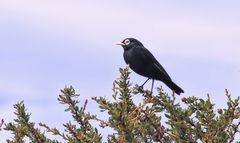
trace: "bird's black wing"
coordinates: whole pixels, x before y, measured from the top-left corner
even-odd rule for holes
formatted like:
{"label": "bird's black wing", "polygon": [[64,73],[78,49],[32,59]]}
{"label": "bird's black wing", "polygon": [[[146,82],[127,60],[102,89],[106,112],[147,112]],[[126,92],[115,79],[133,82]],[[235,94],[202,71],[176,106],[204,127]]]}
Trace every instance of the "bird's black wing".
{"label": "bird's black wing", "polygon": [[162,66],[156,59],[149,50],[144,47],[138,47],[138,49],[139,55],[143,56],[144,60],[148,62],[148,64],[151,64],[157,68],[161,73],[165,75],[166,78],[171,80],[171,79],[170,77]]}

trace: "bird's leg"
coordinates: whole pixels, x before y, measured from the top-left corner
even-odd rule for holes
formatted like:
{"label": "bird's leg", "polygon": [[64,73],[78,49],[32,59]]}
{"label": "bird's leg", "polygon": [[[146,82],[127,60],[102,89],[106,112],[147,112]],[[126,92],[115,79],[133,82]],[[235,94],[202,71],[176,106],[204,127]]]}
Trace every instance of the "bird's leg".
{"label": "bird's leg", "polygon": [[152,79],[152,83],[151,92],[151,96],[152,94],[154,83],[154,79]]}
{"label": "bird's leg", "polygon": [[148,78],[142,85],[138,87],[138,90],[141,92],[143,92],[143,87],[150,78]]}
{"label": "bird's leg", "polygon": [[139,87],[142,87],[143,89],[143,87],[150,78],[149,78]]}

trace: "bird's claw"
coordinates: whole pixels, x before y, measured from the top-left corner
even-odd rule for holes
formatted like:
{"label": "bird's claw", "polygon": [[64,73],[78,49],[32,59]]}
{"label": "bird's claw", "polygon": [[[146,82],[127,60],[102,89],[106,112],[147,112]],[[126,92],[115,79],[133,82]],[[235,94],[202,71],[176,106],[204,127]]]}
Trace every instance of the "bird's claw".
{"label": "bird's claw", "polygon": [[143,93],[144,91],[143,86],[138,86],[138,88],[137,88],[139,92]]}

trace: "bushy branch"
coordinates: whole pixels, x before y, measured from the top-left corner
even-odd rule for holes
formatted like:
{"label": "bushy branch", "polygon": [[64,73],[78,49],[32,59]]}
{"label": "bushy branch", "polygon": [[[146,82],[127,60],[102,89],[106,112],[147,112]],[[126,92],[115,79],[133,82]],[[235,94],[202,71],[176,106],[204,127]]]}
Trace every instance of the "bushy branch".
{"label": "bushy branch", "polygon": [[24,104],[23,101],[22,102],[15,104],[14,107],[16,111],[13,113],[16,115],[16,119],[14,119],[14,122],[12,122],[5,124],[5,128],[4,129],[11,132],[14,136],[12,140],[7,140],[8,143],[24,143],[26,137],[33,143],[58,143],[58,141],[48,139],[39,129],[35,127],[35,123],[34,122],[30,122],[30,113],[27,113],[27,109],[26,109]]}
{"label": "bushy branch", "polygon": [[79,108],[78,104],[79,102],[80,101],[73,99],[79,97],[79,94],[77,94],[72,86],[68,87],[65,87],[64,90],[60,90],[62,94],[59,95],[58,101],[62,104],[69,106],[64,110],[71,113],[73,118],[76,122],[78,124],[75,124],[69,121],[69,122],[62,125],[65,127],[65,134],[60,132],[60,131],[55,128],[51,128],[46,125],[41,123],[40,125],[46,129],[54,135],[58,135],[62,137],[65,140],[71,143],[76,143],[80,142],[89,143],[98,143],[102,141],[102,137],[100,133],[98,133],[98,130],[89,123],[89,120],[93,118],[90,114],[91,113],[86,113],[85,111],[87,104],[87,100],[85,100],[84,106]]}
{"label": "bushy branch", "polygon": [[[70,113],[74,121],[70,121],[64,124],[63,125],[65,129],[63,133],[56,128],[52,128],[43,123],[39,123],[40,126],[48,132],[54,135],[62,138],[64,142],[75,143],[97,143],[102,142],[102,136],[95,127],[90,124],[90,120],[94,120],[98,122],[100,127],[105,128],[110,128],[114,129],[114,132],[108,134],[108,143],[142,143],[149,142],[171,143],[176,142],[183,143],[187,142],[192,143],[198,142],[209,143],[230,143],[236,141],[236,135],[240,133],[240,108],[239,103],[240,97],[233,99],[227,89],[226,92],[227,99],[227,108],[220,108],[216,109],[208,94],[206,99],[204,99],[192,96],[192,97],[180,97],[173,94],[164,93],[162,88],[158,88],[156,95],[153,95],[149,90],[145,90],[136,85],[134,87],[129,78],[130,73],[128,67],[120,70],[120,78],[114,81],[112,99],[107,99],[101,96],[92,98],[99,106],[101,112],[106,112],[108,115],[108,119],[104,120],[100,118],[100,115],[97,116],[86,112],[87,105],[88,101],[83,102],[82,108],[78,105],[80,101],[76,99],[79,98],[79,94],[77,94],[72,86],[64,88],[59,96],[58,101],[67,106],[65,111]],[[42,143],[56,143],[61,141],[51,140],[45,134],[35,127],[35,123],[30,121],[30,114],[26,112],[25,106],[23,102],[14,105],[16,118],[13,122],[5,124],[5,130],[13,132],[13,140],[6,140],[10,143],[23,143],[27,137],[31,142]],[[133,100],[138,97],[144,98],[139,103]],[[182,98],[182,101],[176,100],[178,98]],[[4,121],[0,124],[0,128]]]}
{"label": "bushy branch", "polygon": [[114,82],[113,87],[113,94],[112,96],[114,100],[113,102],[107,101],[107,99],[101,97],[99,98],[93,98],[100,106],[101,111],[107,111],[110,116],[108,120],[104,122],[118,133],[109,134],[108,142],[133,142],[131,143],[138,142],[148,142],[159,141],[161,142],[169,140],[169,136],[166,133],[166,129],[162,126],[160,121],[162,117],[158,117],[154,112],[148,105],[153,99],[148,98],[138,105],[134,104],[132,99],[133,93],[133,89],[132,85],[129,80],[129,75],[130,73],[128,68],[120,69],[121,76],[118,80]]}
{"label": "bushy branch", "polygon": [[1,119],[0,124],[0,132],[2,129],[2,127],[4,123],[4,119]]}

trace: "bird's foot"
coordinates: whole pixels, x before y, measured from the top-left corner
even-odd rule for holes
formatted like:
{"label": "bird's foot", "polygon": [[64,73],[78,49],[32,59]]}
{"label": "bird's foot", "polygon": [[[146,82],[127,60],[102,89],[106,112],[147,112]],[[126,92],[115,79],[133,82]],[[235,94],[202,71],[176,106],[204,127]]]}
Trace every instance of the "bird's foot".
{"label": "bird's foot", "polygon": [[147,90],[146,93],[145,91],[146,96],[152,96],[152,91]]}
{"label": "bird's foot", "polygon": [[138,86],[137,84],[137,88],[140,93],[143,93],[144,91],[143,86]]}
{"label": "bird's foot", "polygon": [[152,97],[152,92],[148,90],[145,90],[142,95],[144,96],[142,97],[148,98]]}
{"label": "bird's foot", "polygon": [[143,86],[138,86],[140,85],[135,84],[135,87],[133,89],[133,94],[145,93],[144,92]]}

